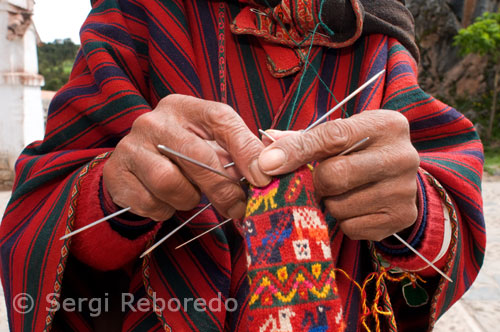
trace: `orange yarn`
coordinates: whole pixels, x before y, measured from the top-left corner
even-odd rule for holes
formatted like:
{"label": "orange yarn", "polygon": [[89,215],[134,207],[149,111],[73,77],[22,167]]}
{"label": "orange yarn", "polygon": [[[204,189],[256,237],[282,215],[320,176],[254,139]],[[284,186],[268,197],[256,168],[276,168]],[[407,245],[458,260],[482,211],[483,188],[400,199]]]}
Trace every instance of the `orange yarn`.
{"label": "orange yarn", "polygon": [[[376,323],[375,332],[381,332],[381,328],[380,315],[385,316],[394,325],[396,325],[394,314],[392,311],[384,311],[379,305],[380,298],[384,295],[382,283],[385,280],[392,282],[401,282],[406,278],[410,279],[411,283],[413,284],[418,280],[423,283],[427,283],[419,275],[408,272],[404,272],[396,277],[390,274],[386,268],[381,267],[380,271],[370,273],[365,279],[362,286],[345,271],[339,268],[335,268],[335,271],[341,272],[343,275],[357,287],[361,294],[362,312],[360,319],[360,322],[367,332],[371,332],[371,331],[367,323],[367,318],[371,315]],[[375,296],[371,308],[368,304],[368,298],[365,290],[373,279],[376,279],[375,290]]]}

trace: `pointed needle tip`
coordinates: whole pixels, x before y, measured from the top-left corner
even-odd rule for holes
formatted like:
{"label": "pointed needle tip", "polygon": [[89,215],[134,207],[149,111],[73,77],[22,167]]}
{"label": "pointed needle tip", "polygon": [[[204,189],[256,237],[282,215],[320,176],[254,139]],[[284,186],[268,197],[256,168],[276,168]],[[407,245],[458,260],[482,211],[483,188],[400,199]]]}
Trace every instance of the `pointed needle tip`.
{"label": "pointed needle tip", "polygon": [[431,267],[443,277],[450,282],[453,283],[453,280],[442,271],[439,269],[431,262],[408,243],[403,239],[396,233],[392,235],[413,252]]}

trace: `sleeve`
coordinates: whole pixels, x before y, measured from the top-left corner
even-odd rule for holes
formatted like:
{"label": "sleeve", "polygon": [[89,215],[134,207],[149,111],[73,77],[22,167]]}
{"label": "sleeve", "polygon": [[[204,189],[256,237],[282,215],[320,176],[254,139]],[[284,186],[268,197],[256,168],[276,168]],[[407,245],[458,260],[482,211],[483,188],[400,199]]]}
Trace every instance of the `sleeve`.
{"label": "sleeve", "polygon": [[[148,35],[147,26],[134,17],[144,14],[137,8],[127,8],[129,15],[125,15],[120,2],[110,1],[94,1],[92,10],[81,31],[82,47],[77,57],[69,82],[57,94],[50,105],[44,140],[33,143],[24,149],[16,164],[16,178],[13,193],[0,227],[1,273],[12,331],[42,331],[50,325],[54,312],[46,309],[48,294],[59,293],[65,264],[70,252],[95,268],[113,269],[125,264],[131,255],[136,255],[144,248],[149,232],[136,239],[130,239],[113,230],[112,223],[102,224],[93,231],[110,241],[100,249],[126,252],[107,266],[104,261],[92,260],[96,253],[80,242],[83,237],[61,241],[60,237],[79,226],[90,222],[107,212],[98,204],[99,182],[102,166],[118,141],[128,133],[133,122],[138,116],[151,110],[158,98],[149,98]],[[34,309],[24,314],[12,307],[13,300],[23,292],[33,300]],[[138,222],[138,228],[145,228],[144,222]],[[154,226],[147,231],[155,231]]]}
{"label": "sleeve", "polygon": [[[486,240],[484,220],[482,212],[481,181],[484,157],[481,143],[472,123],[455,109],[437,100],[423,91],[418,85],[416,64],[404,47],[394,39],[389,39],[386,87],[382,108],[397,110],[406,116],[409,122],[412,143],[419,153],[421,161],[418,179],[421,215],[422,221],[417,228],[414,244],[417,249],[422,251],[453,279],[453,284],[441,278],[433,292],[433,297],[431,312],[431,323],[435,320],[466,292],[476,277],[482,264],[485,251]],[[379,253],[392,265],[415,271],[422,275],[436,276],[423,262],[415,259],[414,255],[401,248],[387,248],[378,248]]]}

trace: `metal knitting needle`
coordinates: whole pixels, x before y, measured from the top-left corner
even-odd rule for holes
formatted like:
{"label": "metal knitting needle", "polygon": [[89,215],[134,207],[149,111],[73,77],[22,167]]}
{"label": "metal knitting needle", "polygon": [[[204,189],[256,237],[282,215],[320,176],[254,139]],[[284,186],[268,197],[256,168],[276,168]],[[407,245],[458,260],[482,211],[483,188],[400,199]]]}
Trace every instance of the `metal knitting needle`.
{"label": "metal knitting needle", "polygon": [[147,255],[155,249],[174,234],[178,231],[188,223],[194,219],[203,212],[211,206],[212,206],[212,203],[210,203],[206,205],[200,210],[173,230],[153,245],[143,253],[140,257],[141,258],[145,257]]}
{"label": "metal knitting needle", "polygon": [[[314,127],[342,106],[371,83],[385,71],[385,69],[378,73],[343,100],[310,126],[303,131],[306,132]],[[201,163],[193,159],[183,155],[162,145],[158,145],[158,149],[164,152],[170,153],[180,158],[216,173],[231,180],[236,182],[236,180],[223,173],[207,165]],[[130,210],[130,206],[94,222],[93,223],[81,228],[62,237],[59,239],[63,240],[101,223],[114,217],[124,213]],[[365,141],[356,143],[349,151],[344,151],[344,154],[348,153]],[[259,129],[260,132],[273,140],[275,140],[265,132]],[[177,229],[171,234],[167,235],[168,237],[174,233]],[[229,167],[227,164],[224,168]],[[164,242],[162,238],[161,242]],[[148,254],[146,253],[142,255]]]}
{"label": "metal knitting needle", "polygon": [[453,283],[453,280],[443,272],[439,269],[431,262],[424,256],[421,254],[408,243],[397,234],[395,233],[392,235],[395,237],[403,244],[414,253],[431,267],[448,281]]}
{"label": "metal knitting needle", "polygon": [[[452,282],[454,281],[443,272],[439,269],[431,262],[424,256],[421,254],[414,248],[396,233],[393,234],[393,236],[414,253],[448,281]],[[338,155],[340,156],[344,155],[352,151],[358,147],[369,139],[369,137],[366,137],[352,146],[351,147],[340,154]],[[266,132],[259,128],[259,132],[264,135],[270,139],[274,142],[276,141],[273,137]]]}
{"label": "metal knitting needle", "polygon": [[191,239],[176,247],[175,249],[178,249],[201,237],[224,225],[232,220],[230,217],[229,219],[227,219],[221,223],[200,234]]}
{"label": "metal knitting needle", "polygon": [[[207,209],[212,206],[212,203],[209,203],[206,205],[200,210],[173,230],[158,241],[144,252],[140,257],[141,258],[142,258],[151,252],[155,249],[161,244],[190,222]],[[232,162],[228,164],[223,167],[226,168],[236,165],[234,164],[236,163]],[[245,180],[245,176],[240,179],[240,182]]]}
{"label": "metal knitting needle", "polygon": [[95,226],[105,221],[124,213],[130,210],[131,208],[132,207],[127,207],[103,218],[96,221],[90,224],[80,228],[61,237],[60,240],[64,240],[77,234]]}
{"label": "metal knitting needle", "polygon": [[189,157],[169,148],[165,146],[160,144],[161,145],[157,145],[157,147],[163,154],[168,153],[198,166],[213,172],[230,180],[237,183],[240,180],[235,179],[224,173],[212,167],[202,163]]}
{"label": "metal knitting needle", "polygon": [[312,124],[306,128],[303,132],[306,132],[313,128],[319,124],[325,119],[350,100],[374,81],[385,72],[385,68],[371,78],[357,89],[344,99],[338,104]]}
{"label": "metal knitting needle", "polygon": [[[353,145],[347,149],[337,155],[338,156],[343,156],[351,152],[363,144],[371,138],[368,137],[366,137],[364,138]],[[270,139],[274,142],[276,142],[276,139],[275,139],[270,135],[266,132],[261,129],[259,129],[259,132],[264,135]]]}
{"label": "metal knitting needle", "polygon": [[[197,236],[191,239],[177,247],[174,249],[177,249],[191,242],[208,233],[220,227],[231,220],[233,219],[229,219],[217,225]],[[352,151],[361,145],[368,140],[369,140],[369,137],[366,137],[355,144],[338,155],[340,156],[344,155]],[[259,129],[259,132],[264,135],[271,139],[274,143],[276,140],[271,136],[265,132],[261,129]]]}
{"label": "metal knitting needle", "polygon": [[[103,222],[120,215],[126,212],[131,210],[131,207],[127,207],[123,209],[111,214],[96,221],[90,224],[80,228],[61,237],[60,240],[64,240],[93,227]],[[211,204],[206,206],[200,211],[181,225],[174,230],[163,239],[160,242],[164,241],[182,227],[210,206]],[[222,167],[226,168],[236,165],[232,162]],[[212,170],[209,166],[202,164],[201,168],[202,167]],[[156,244],[154,245],[151,250],[155,249],[157,246]],[[141,258],[148,253],[149,252],[145,252],[141,257]],[[189,158],[182,155],[182,157]],[[157,243],[158,245],[161,243]]]}
{"label": "metal knitting needle", "polygon": [[[187,224],[213,204],[210,203],[207,205],[187,220],[182,223],[168,234],[157,242],[142,254],[139,258],[142,258],[158,247],[158,246],[169,238],[179,230]],[[369,137],[366,137],[355,144],[348,149],[339,154],[341,156],[349,153],[361,145],[369,139]],[[176,249],[181,247],[203,235],[217,228],[222,226],[225,222],[216,226],[202,234],[184,243],[180,246],[176,248]],[[273,142],[277,140],[261,129],[259,129],[259,132],[264,135],[271,139]],[[240,181],[245,179],[243,177]]]}

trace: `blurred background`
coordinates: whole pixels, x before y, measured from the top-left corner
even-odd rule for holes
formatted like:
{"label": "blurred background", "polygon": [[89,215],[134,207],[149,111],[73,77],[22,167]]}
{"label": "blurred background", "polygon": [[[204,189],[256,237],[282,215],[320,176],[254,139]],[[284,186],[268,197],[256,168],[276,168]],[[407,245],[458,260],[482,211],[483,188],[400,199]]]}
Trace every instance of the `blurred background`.
{"label": "blurred background", "polygon": [[[473,121],[484,143],[486,156],[483,192],[488,238],[485,265],[472,289],[437,324],[435,331],[495,331],[500,320],[500,268],[497,263],[500,259],[500,116],[497,111],[500,97],[500,0],[407,0],[406,5],[415,17],[417,41],[420,47],[419,80],[424,90],[458,109]],[[0,217],[9,199],[14,177],[14,163],[23,147],[35,140],[43,139],[45,120],[49,103],[57,90],[67,81],[80,43],[79,30],[90,9],[90,0],[0,0]],[[0,332],[8,331],[5,306],[0,286]]]}

